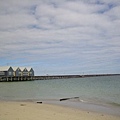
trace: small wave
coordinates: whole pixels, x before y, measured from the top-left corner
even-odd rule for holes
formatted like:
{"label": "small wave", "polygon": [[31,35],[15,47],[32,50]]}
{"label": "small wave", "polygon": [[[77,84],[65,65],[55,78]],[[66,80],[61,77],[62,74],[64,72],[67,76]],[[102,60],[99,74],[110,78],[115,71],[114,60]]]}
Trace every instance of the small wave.
{"label": "small wave", "polygon": [[83,102],[88,102],[86,101],[81,99],[78,101]]}
{"label": "small wave", "polygon": [[112,103],[108,103],[111,105],[120,107],[120,104],[119,103],[111,102]]}

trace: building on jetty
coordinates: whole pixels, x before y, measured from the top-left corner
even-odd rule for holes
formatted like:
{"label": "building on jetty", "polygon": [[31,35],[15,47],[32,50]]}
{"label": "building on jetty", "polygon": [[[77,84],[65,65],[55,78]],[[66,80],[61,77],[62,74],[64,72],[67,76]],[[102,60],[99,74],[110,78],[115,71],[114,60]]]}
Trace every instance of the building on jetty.
{"label": "building on jetty", "polygon": [[29,67],[16,67],[6,66],[2,66],[4,67],[0,67],[0,82],[4,82],[15,81],[29,81],[33,80],[34,75],[34,71],[33,68]]}
{"label": "building on jetty", "polygon": [[47,76],[49,75],[45,76],[34,76],[34,72],[33,68],[27,67],[16,67],[6,66],[4,67],[0,67],[0,82],[7,82],[22,81],[28,81],[39,80],[43,80],[58,79],[62,79],[77,78],[92,77],[108,76],[113,76],[120,75],[120,74],[102,74],[86,75],[82,76],[84,75],[57,75]]}
{"label": "building on jetty", "polygon": [[6,66],[2,66],[4,67],[0,67],[0,77],[12,77],[25,76],[34,76],[34,72],[33,68],[27,67],[16,67]]}

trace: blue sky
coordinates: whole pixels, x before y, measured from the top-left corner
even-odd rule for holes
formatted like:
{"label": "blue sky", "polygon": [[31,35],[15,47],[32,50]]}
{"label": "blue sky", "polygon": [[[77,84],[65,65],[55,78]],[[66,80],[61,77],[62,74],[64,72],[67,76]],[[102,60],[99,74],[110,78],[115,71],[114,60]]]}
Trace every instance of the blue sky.
{"label": "blue sky", "polygon": [[120,0],[26,0],[22,1],[18,0],[1,0],[0,3],[0,66],[4,66],[8,65],[13,66],[30,66],[34,68],[36,75],[43,75],[50,74],[48,75],[63,74],[88,74],[111,73],[120,73]]}

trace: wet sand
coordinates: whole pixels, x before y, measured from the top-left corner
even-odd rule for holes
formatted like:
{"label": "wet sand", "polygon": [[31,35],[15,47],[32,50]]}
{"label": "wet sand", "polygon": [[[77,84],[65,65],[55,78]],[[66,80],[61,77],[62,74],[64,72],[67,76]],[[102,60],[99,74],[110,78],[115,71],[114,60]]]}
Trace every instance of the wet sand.
{"label": "wet sand", "polygon": [[96,112],[92,112],[78,109],[66,107],[64,106],[53,105],[33,102],[16,102],[0,101],[0,120],[120,120],[120,117],[116,116],[109,115],[105,114],[98,113]]}

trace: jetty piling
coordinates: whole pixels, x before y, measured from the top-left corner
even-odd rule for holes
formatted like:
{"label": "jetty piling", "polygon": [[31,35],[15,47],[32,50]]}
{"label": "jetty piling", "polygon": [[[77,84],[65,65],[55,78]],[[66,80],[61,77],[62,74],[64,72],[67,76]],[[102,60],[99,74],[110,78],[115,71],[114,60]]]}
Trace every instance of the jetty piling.
{"label": "jetty piling", "polygon": [[64,79],[77,78],[92,77],[107,76],[115,76],[120,75],[120,74],[100,74],[96,75],[83,75],[85,76],[79,75],[60,75],[46,76],[15,76],[11,77],[5,76],[0,77],[0,82],[7,82],[22,81],[29,81],[40,80],[44,80],[59,79]]}

